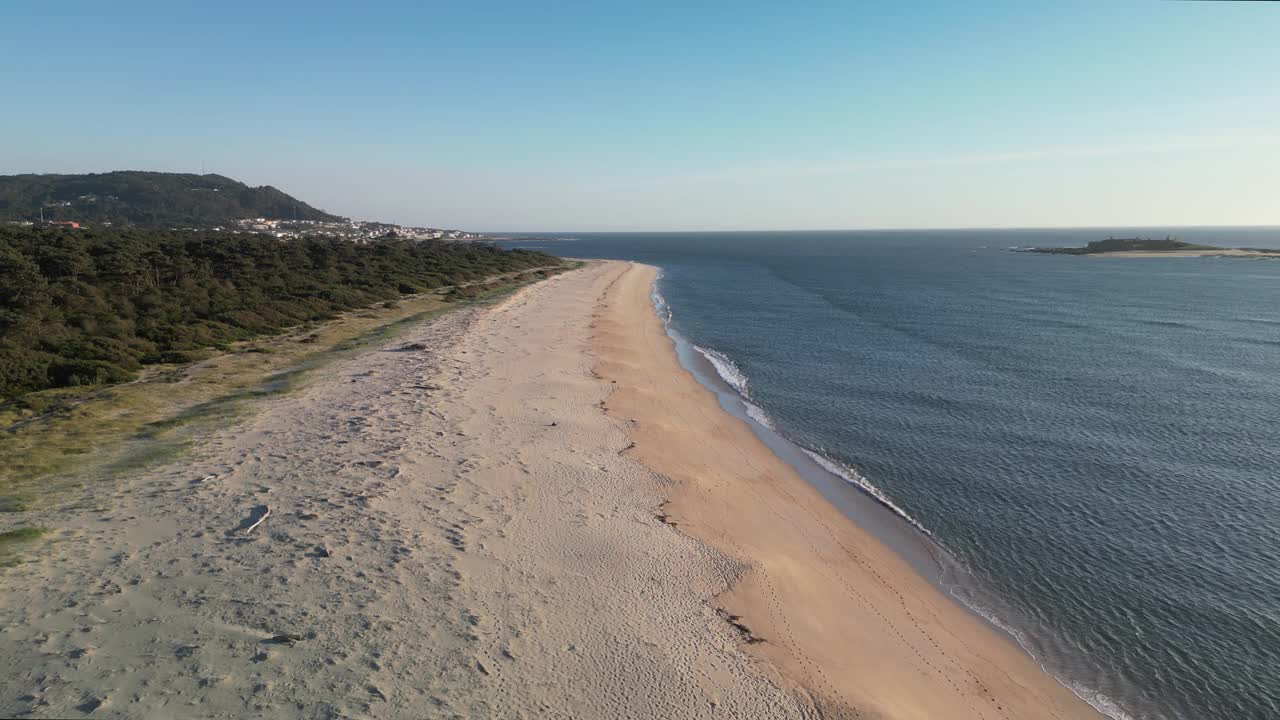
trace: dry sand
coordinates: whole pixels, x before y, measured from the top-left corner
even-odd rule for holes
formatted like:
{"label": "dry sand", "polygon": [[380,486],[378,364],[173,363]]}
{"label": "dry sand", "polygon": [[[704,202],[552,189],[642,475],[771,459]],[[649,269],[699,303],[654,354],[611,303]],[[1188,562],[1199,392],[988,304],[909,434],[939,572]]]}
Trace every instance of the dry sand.
{"label": "dry sand", "polygon": [[851,526],[761,445],[680,368],[647,299],[652,268],[604,262],[525,288],[497,307],[460,310],[339,365],[300,391],[271,401],[259,415],[221,432],[183,462],[89,488],[72,502],[24,518],[55,529],[18,567],[5,569],[0,597],[0,716],[107,717],[816,718],[1040,718],[1089,717],[1088,709],[993,632],[948,602],[880,545]]}

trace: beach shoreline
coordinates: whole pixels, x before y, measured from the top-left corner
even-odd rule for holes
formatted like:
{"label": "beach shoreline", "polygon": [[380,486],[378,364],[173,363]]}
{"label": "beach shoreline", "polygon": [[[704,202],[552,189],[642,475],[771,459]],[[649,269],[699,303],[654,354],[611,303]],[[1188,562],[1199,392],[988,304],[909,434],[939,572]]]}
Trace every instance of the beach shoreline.
{"label": "beach shoreline", "polygon": [[717,398],[680,365],[673,345],[651,304],[650,293],[657,269],[634,264],[611,291],[607,311],[596,324],[597,372],[617,383],[608,403],[610,413],[633,423],[634,458],[676,483],[662,510],[663,520],[752,568],[718,602],[722,611],[742,627],[747,649],[774,667],[827,717],[1067,717],[1098,718],[1100,714],[1043,670],[1009,637],[940,589],[890,549],[852,523],[758,439],[746,423],[720,408]]}
{"label": "beach shoreline", "polygon": [[5,575],[0,601],[0,715],[41,717],[236,716],[662,718],[1080,718],[1097,716],[1011,644],[943,596],[889,549],[855,526],[758,440],[682,367],[649,300],[654,267],[599,261],[520,289],[496,305],[459,309],[338,362],[297,389],[265,401],[259,412],[217,432],[180,461],[85,486],[83,496],[27,513],[28,522],[50,528]]}

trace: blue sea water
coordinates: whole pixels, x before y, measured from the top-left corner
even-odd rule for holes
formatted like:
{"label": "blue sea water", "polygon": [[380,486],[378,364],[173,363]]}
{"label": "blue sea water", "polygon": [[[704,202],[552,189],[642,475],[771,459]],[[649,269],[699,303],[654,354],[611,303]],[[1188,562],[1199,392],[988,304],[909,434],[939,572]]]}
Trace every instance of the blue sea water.
{"label": "blue sea water", "polygon": [[[782,434],[847,482],[847,493],[877,498],[935,546],[947,572],[938,579],[959,599],[1014,635],[1041,664],[1101,710],[1116,718],[1280,718],[1280,261],[1200,258],[1123,259],[1008,253],[1009,246],[1076,245],[1134,229],[1044,231],[943,231],[569,235],[573,240],[522,242],[566,256],[634,259],[662,267],[660,291],[671,312],[671,328],[697,347],[744,399],[753,418]],[[1280,247],[1280,229],[1155,229],[1136,233],[1232,246]]]}

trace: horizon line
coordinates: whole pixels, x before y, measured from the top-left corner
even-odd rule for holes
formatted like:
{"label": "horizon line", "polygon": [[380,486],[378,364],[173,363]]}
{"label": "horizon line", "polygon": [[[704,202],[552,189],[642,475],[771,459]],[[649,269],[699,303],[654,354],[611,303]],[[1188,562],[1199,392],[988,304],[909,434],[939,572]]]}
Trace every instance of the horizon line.
{"label": "horizon line", "polygon": [[1243,224],[1127,225],[1036,226],[896,227],[834,228],[702,229],[630,230],[593,230],[587,229],[563,230],[471,230],[485,235],[552,234],[578,233],[582,234],[695,233],[742,233],[821,232],[939,232],[1038,230],[1089,230],[1122,229],[1280,229],[1280,223],[1274,224]]}

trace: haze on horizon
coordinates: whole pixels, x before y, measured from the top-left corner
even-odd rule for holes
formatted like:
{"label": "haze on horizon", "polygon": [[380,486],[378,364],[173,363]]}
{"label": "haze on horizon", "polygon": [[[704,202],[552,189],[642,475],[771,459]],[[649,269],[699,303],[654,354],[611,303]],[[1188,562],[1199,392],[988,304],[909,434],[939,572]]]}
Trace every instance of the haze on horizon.
{"label": "haze on horizon", "polygon": [[797,8],[736,2],[631,4],[565,3],[552,10],[517,3],[453,4],[383,3],[376,9],[225,3],[61,3],[55,15],[46,5],[22,0],[8,4],[0,36],[0,71],[6,98],[0,117],[0,174],[135,169],[218,173],[253,184],[271,184],[328,211],[359,218],[484,230],[639,230],[1210,225],[1280,225],[1274,194],[1280,162],[1280,100],[1273,75],[1280,64],[1280,7],[1270,3],[915,4],[889,9],[826,3]]}

